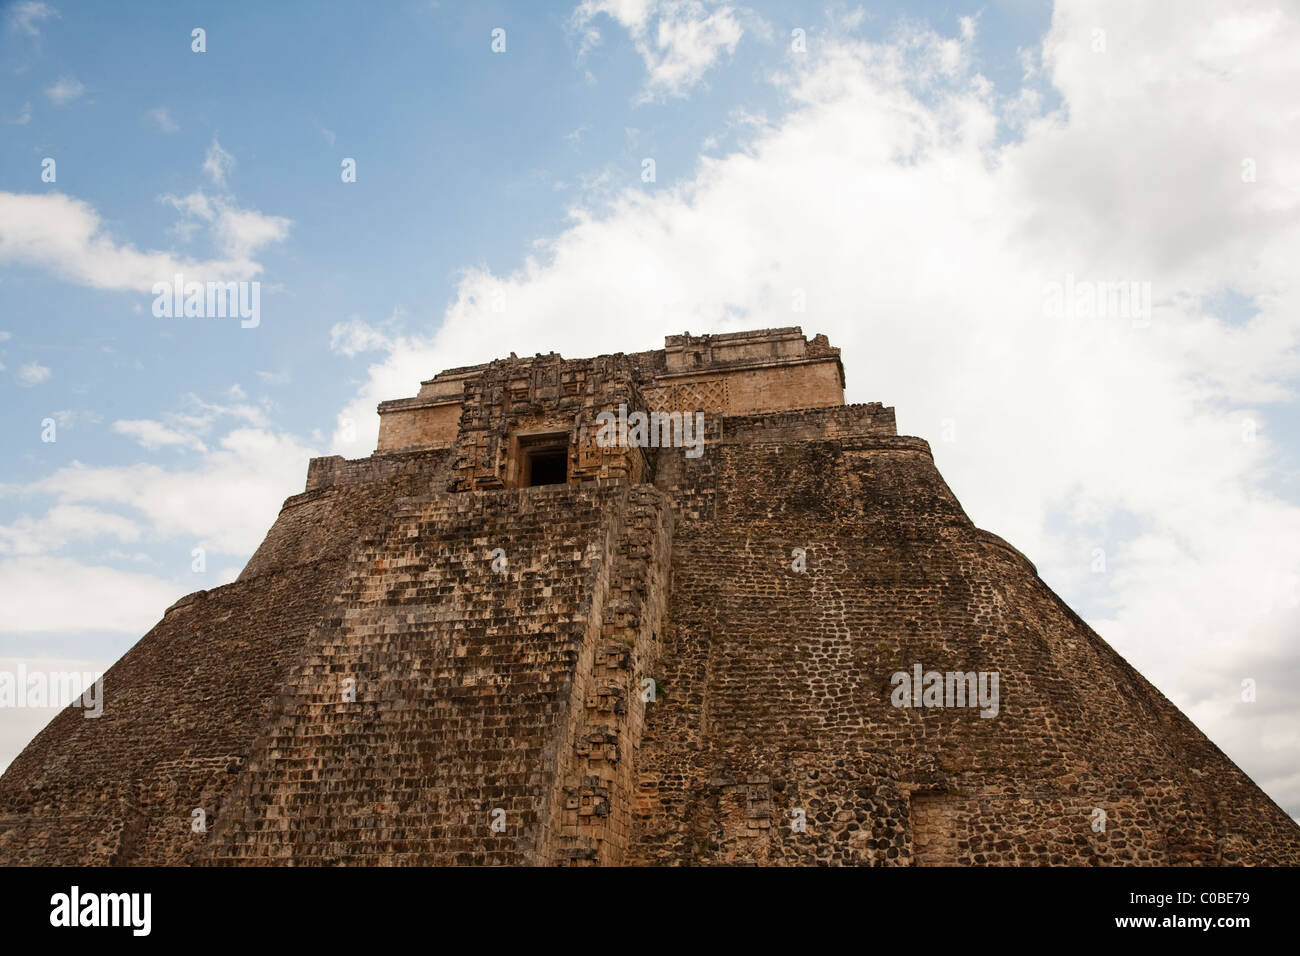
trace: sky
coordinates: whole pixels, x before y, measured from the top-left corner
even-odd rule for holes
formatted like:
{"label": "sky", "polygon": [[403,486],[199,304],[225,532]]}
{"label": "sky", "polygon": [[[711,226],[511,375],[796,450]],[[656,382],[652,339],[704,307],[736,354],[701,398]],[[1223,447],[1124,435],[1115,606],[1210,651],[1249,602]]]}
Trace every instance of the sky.
{"label": "sky", "polygon": [[[981,3],[735,3],[706,0],[586,0],[563,3],[83,3],[23,0],[0,5],[0,482],[0,669],[104,671],[182,595],[233,581],[316,455],[367,456],[375,447],[378,401],[409,396],[440,369],[553,350],[574,358],[663,347],[663,336],[797,325],[842,349],[849,401],[894,405],[900,432],[929,440],[941,472],[975,523],[1006,538],[1035,562],[1043,579],[1293,816],[1300,816],[1300,428],[1297,424],[1300,220],[1300,3],[986,0]],[[257,283],[257,319],[157,315],[156,283],[184,280]],[[54,711],[0,707],[0,768],[15,756]]]}

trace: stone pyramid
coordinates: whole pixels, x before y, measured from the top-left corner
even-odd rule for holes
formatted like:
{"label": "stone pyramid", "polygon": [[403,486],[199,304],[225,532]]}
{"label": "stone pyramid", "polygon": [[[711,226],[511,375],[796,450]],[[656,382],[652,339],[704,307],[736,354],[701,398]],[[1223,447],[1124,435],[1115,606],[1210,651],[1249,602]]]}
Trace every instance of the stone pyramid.
{"label": "stone pyramid", "polygon": [[417,397],[381,403],[379,448],[368,459],[313,459],[304,493],[292,496],[237,582],[184,597],[105,675],[102,717],[68,708],[37,736],[0,779],[0,862],[11,864],[577,865],[1300,864],[1300,828],[1040,580],[1028,559],[999,537],[974,527],[936,469],[926,441],[897,435],[891,407],[843,404],[844,374],[838,348],[789,328],[732,334],[668,336],[663,350],[569,361],[553,353],[446,371],[423,383]]}

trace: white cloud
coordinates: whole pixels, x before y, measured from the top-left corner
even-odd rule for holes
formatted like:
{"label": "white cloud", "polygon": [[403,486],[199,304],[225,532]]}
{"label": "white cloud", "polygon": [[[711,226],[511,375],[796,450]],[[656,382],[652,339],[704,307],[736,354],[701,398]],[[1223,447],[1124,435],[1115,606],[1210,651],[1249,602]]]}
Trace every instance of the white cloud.
{"label": "white cloud", "polygon": [[30,387],[44,383],[51,377],[51,370],[47,367],[35,362],[24,364],[19,370],[18,377],[20,384]]}
{"label": "white cloud", "polygon": [[[249,261],[265,245],[282,241],[288,236],[292,223],[289,219],[239,207],[230,195],[209,196],[199,188],[183,196],[164,194],[159,200],[179,211],[183,217],[172,230],[184,240],[189,240],[202,225],[208,225],[213,240],[221,253],[234,261]],[[214,140],[202,167],[219,185],[224,184],[226,173],[235,160]]]}
{"label": "white cloud", "polygon": [[146,112],[146,117],[162,131],[166,133],[173,133],[179,131],[179,125],[170,114],[169,110],[164,107],[156,107]]}
{"label": "white cloud", "polygon": [[250,279],[262,271],[262,266],[251,258],[260,242],[285,235],[289,222],[278,217],[265,217],[274,223],[250,228],[245,222],[246,210],[233,210],[237,223],[221,235],[228,259],[198,260],[166,251],[142,251],[128,243],[118,241],[107,232],[97,212],[89,204],[60,193],[24,194],[0,192],[0,262],[34,265],[86,286],[109,290],[150,292],[155,282],[168,281],[178,272],[193,281]]}
{"label": "white cloud", "polygon": [[724,52],[728,55],[733,53],[744,32],[737,8],[727,4],[706,4],[698,0],[583,0],[573,12],[572,22],[581,35],[580,55],[602,41],[593,20],[605,14],[627,30],[648,71],[641,101],[687,96]]}
{"label": "white cloud", "polygon": [[97,424],[103,421],[102,415],[98,411],[65,409],[53,411],[51,415],[56,421],[59,428],[73,428],[80,424]]}
{"label": "white cloud", "polygon": [[218,203],[219,212],[214,225],[214,234],[224,254],[238,260],[250,259],[264,245],[279,242],[287,238],[292,222],[284,217],[266,215],[255,210],[240,209],[223,203]]}
{"label": "white cloud", "polygon": [[85,86],[73,76],[65,75],[44,90],[47,96],[55,105],[65,105],[82,96],[86,90]]}
{"label": "white cloud", "polygon": [[76,463],[24,488],[25,494],[51,496],[57,504],[82,504],[132,509],[144,519],[152,539],[180,537],[192,545],[240,557],[250,556],[274,520],[284,499],[302,489],[308,460],[317,452],[291,436],[256,427],[237,427],[206,446],[191,468],[166,468],[151,464],[91,467]]}
{"label": "white cloud", "polygon": [[[361,435],[334,450],[355,455],[374,445],[377,401],[408,395],[439,369],[551,349],[574,357],[661,347],[663,334],[801,324],[843,348],[849,399],[896,405],[901,432],[931,438],[940,469],[974,520],[1023,549],[1067,598],[1092,602],[1099,631],[1295,813],[1300,799],[1294,756],[1300,717],[1296,584],[1300,574],[1300,507],[1269,490],[1278,463],[1267,428],[1243,441],[1242,419],[1295,413],[1300,304],[1293,266],[1300,257],[1300,127],[1287,121],[1300,80],[1300,22],[1294,13],[1210,5],[1194,18],[1113,0],[1098,5],[1059,4],[1044,45],[1042,78],[1054,84],[1064,106],[1049,114],[1017,93],[1003,100],[972,67],[970,24],[953,37],[907,28],[886,44],[829,37],[779,79],[793,108],[726,157],[701,159],[695,180],[652,194],[630,189],[600,211],[576,209],[571,224],[513,275],[468,269],[435,334],[395,334],[350,327],[331,333],[338,349],[386,344],[343,416],[357,421]],[[1045,289],[1066,279],[1150,282],[1154,302],[1148,328],[1128,318],[1049,317]],[[1253,302],[1259,314],[1237,322],[1205,305],[1228,288]],[[1266,707],[1239,704],[1241,678],[1275,675]],[[648,23],[650,4],[591,5],[629,25]],[[1108,52],[1092,53],[1092,29],[1107,24]],[[1106,549],[1108,572],[1090,574],[1092,548]],[[1017,116],[1015,142],[999,141],[1003,116]],[[792,312],[795,289],[806,295],[807,311]],[[1242,181],[1246,157],[1258,171],[1257,181]],[[955,426],[955,441],[940,441],[946,419]]]}
{"label": "white cloud", "polygon": [[[149,447],[184,444],[200,455],[191,467],[168,468],[147,464],[90,468],[76,462],[26,486],[0,486],[0,494],[25,499],[48,499],[51,503],[36,518],[26,513],[0,528],[0,633],[115,630],[141,634],[179,594],[193,589],[188,556],[194,546],[244,559],[254,550],[274,520],[285,497],[301,490],[307,462],[316,452],[290,436],[271,431],[262,410],[246,403],[244,391],[236,385],[225,391],[232,404],[207,403],[192,395],[183,396],[180,411],[166,415],[167,422],[121,420],[113,428]],[[58,551],[75,544],[84,555],[86,543],[105,538],[134,543],[175,541],[179,584],[58,556]],[[239,424],[208,444],[199,440],[220,422]],[[205,587],[231,580],[238,569],[223,569],[216,580],[205,578]],[[100,560],[129,557],[112,548]],[[58,412],[61,427],[70,413]]]}
{"label": "white cloud", "polygon": [[146,574],[124,572],[109,567],[86,565],[70,559],[44,556],[14,558],[0,561],[0,607],[6,608],[0,631],[7,633],[105,632],[110,631],[143,634],[162,617],[163,611],[185,592],[183,587]]}
{"label": "white cloud", "polygon": [[235,159],[230,153],[223,149],[215,136],[206,153],[202,168],[209,176],[214,184],[219,187],[224,187],[229,173],[235,164]]}
{"label": "white cloud", "polygon": [[32,114],[31,102],[25,102],[18,116],[12,118],[6,117],[2,120],[7,124],[12,125],[26,125],[31,122]]}
{"label": "white cloud", "polygon": [[115,421],[112,427],[115,432],[131,438],[147,449],[178,447],[201,452],[208,451],[204,439],[220,419],[233,418],[258,428],[266,428],[269,424],[264,412],[259,408],[246,402],[246,396],[240,386],[236,385],[227,390],[227,396],[237,403],[225,405],[205,402],[193,394],[183,395],[181,411],[164,413],[165,422],[148,419],[126,419]]}
{"label": "white cloud", "polygon": [[166,194],[160,197],[161,201],[173,207],[187,217],[197,218],[210,223],[216,214],[212,200],[201,191],[197,190],[181,197],[170,194]]}
{"label": "white cloud", "polygon": [[332,326],[330,332],[330,347],[332,351],[351,357],[366,351],[378,351],[392,348],[394,340],[391,336],[371,326],[357,316],[352,316],[347,319]]}
{"label": "white cloud", "polygon": [[[854,30],[860,27],[867,17],[866,10],[860,6],[850,11],[845,11],[839,14],[835,21],[838,27],[846,32]],[[828,15],[835,17],[837,11],[828,11]]]}
{"label": "white cloud", "polygon": [[285,240],[288,235],[293,221],[283,217],[267,215],[256,210],[239,208],[229,197],[211,197],[198,189],[184,196],[164,195],[159,199],[181,212],[184,217],[176,231],[185,239],[189,239],[202,223],[209,224],[213,238],[221,252],[235,261],[248,261],[265,245]]}
{"label": "white cloud", "polygon": [[33,37],[40,37],[40,30],[38,24],[47,19],[56,19],[60,17],[58,10],[45,3],[32,0],[26,0],[11,6],[8,15],[9,28]]}
{"label": "white cloud", "polygon": [[193,435],[184,433],[152,420],[118,420],[113,423],[113,431],[132,438],[142,446],[149,449],[171,446],[179,446],[193,449],[201,452],[206,450],[204,443]]}
{"label": "white cloud", "polygon": [[111,536],[123,541],[138,541],[141,531],[136,523],[120,515],[78,505],[55,505],[37,520],[25,515],[8,525],[0,525],[0,554],[33,555],[59,550],[72,540],[92,539],[103,536]]}

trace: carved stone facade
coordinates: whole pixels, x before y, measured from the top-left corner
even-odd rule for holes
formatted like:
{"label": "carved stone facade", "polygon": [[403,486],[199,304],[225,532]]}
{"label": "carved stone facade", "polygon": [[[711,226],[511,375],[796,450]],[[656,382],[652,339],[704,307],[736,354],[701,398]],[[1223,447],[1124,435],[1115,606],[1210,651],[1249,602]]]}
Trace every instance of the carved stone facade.
{"label": "carved stone facade", "polygon": [[[811,865],[1300,863],[1300,828],[1058,598],[1014,547],[972,524],[936,469],[925,441],[897,435],[891,407],[845,404],[839,350],[794,328],[724,335],[668,337],[663,350],[572,360],[553,354],[503,360],[435,375],[411,398],[382,403],[379,449],[367,459],[318,458],[236,583],[185,597],[105,675],[103,716],[90,721],[73,707],[56,717],[0,777],[0,863],[71,864]],[[996,716],[965,707],[898,707],[893,680],[914,669],[1001,675]],[[601,414],[701,414],[703,450],[599,439]]]}

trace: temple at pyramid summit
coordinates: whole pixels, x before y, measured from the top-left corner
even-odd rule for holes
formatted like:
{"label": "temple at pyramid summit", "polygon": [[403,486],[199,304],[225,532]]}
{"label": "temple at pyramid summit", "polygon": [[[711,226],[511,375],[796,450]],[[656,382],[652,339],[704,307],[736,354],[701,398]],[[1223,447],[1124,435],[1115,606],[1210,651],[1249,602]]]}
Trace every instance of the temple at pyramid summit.
{"label": "temple at pyramid summit", "polygon": [[0,777],[0,863],[139,865],[1057,865],[1300,864],[1300,828],[1197,728],[1066,606],[1011,544],[973,525],[937,470],[925,440],[897,435],[892,407],[844,403],[845,366],[825,336],[784,328],[729,334],[667,336],[663,349],[572,360],[553,353],[446,370],[423,382],[415,396],[381,403],[378,448],[366,459],[317,458],[235,583],[182,597],[104,676],[101,715],[89,720],[76,705],[58,714]]}

